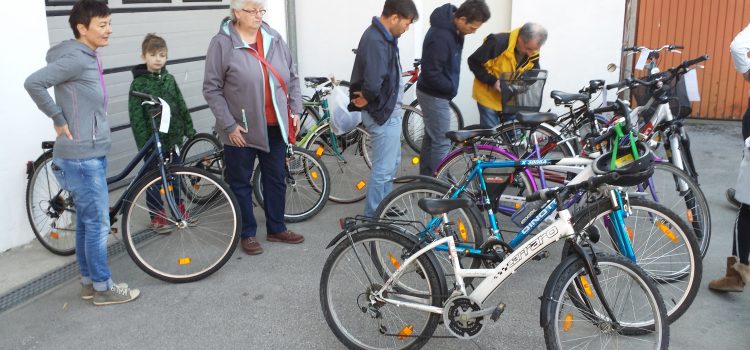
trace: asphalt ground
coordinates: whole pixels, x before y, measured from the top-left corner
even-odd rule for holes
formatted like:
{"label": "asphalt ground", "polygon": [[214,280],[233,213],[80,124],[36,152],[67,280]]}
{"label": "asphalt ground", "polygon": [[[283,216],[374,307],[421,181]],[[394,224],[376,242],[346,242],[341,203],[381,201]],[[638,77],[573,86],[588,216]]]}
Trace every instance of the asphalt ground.
{"label": "asphalt ground", "polygon": [[[338,218],[362,213],[363,202],[345,205],[329,202],[320,214],[307,222],[289,225],[290,229],[305,235],[306,240],[301,246],[266,242],[264,229],[260,229],[259,236],[265,252],[258,256],[248,256],[238,250],[223,268],[204,280],[187,284],[171,284],[152,278],[140,270],[125,253],[110,259],[115,280],[141,289],[142,295],[137,301],[121,305],[96,307],[78,297],[80,286],[75,278],[0,315],[0,349],[88,349],[92,348],[143,349],[331,349],[344,348],[325,324],[319,301],[319,286],[322,267],[329,251],[324,248],[338,231]],[[712,240],[705,260],[702,286],[693,306],[670,328],[672,349],[750,349],[750,286],[745,293],[720,294],[708,291],[707,282],[724,274],[726,256],[731,252],[732,233],[737,211],[726,202],[723,191],[734,185],[741,153],[740,123],[735,122],[693,121],[688,126],[701,186],[708,199],[712,216]],[[473,341],[450,339],[431,339],[425,349],[544,349],[543,331],[539,325],[539,299],[547,279],[559,260],[559,251],[553,246],[551,258],[527,265],[494,293],[487,303],[506,303],[506,311],[496,323],[489,323],[481,335]],[[39,274],[30,265],[52,264],[67,261],[45,253],[40,245],[35,243],[0,255],[0,274]],[[1,291],[13,288],[14,282],[0,276]],[[255,208],[260,227],[265,227],[261,209]],[[444,328],[439,328],[435,335],[448,335]]]}

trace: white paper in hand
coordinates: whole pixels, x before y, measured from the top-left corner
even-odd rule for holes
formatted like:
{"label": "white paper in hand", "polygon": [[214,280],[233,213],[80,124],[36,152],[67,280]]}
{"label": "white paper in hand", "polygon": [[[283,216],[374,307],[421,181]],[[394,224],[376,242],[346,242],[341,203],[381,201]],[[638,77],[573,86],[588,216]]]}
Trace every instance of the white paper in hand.
{"label": "white paper in hand", "polygon": [[640,52],[638,60],[634,69],[641,70],[645,67],[646,61],[649,55],[650,51],[651,50],[646,49],[642,49]]}
{"label": "white paper in hand", "polygon": [[693,69],[689,71],[684,75],[684,79],[686,86],[686,90],[689,101],[694,102],[700,101],[700,96],[696,71],[697,70]]}
{"label": "white paper in hand", "polygon": [[159,98],[162,107],[161,120],[159,131],[162,133],[168,133],[170,124],[171,115],[171,111],[170,107],[166,101],[161,98]]}

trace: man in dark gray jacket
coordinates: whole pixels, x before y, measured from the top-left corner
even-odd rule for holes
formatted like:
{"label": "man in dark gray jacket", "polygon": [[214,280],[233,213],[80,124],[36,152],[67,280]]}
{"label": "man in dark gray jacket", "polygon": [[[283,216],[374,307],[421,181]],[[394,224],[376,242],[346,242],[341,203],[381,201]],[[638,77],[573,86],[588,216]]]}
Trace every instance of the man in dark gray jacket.
{"label": "man in dark gray jacket", "polygon": [[391,190],[394,175],[400,161],[400,144],[402,113],[401,106],[402,92],[400,79],[401,69],[399,60],[398,39],[419,16],[413,0],[386,0],[381,17],[373,17],[371,25],[366,29],[361,38],[358,47],[351,78],[352,104],[357,108],[362,110],[362,121],[369,133],[373,149],[371,173],[367,184],[368,188],[364,212],[364,216],[373,216],[378,204]]}
{"label": "man in dark gray jacket", "polygon": [[[81,0],[73,6],[69,21],[76,39],[64,41],[53,47],[47,53],[47,66],[30,75],[25,82],[24,86],[41,111],[53,120],[57,135],[53,152],[52,169],[62,188],[69,192],[75,200],[76,218],[76,255],[81,275],[82,290],[81,297],[86,300],[93,299],[94,305],[104,305],[128,302],[140,296],[139,290],[130,288],[125,284],[113,284],[107,261],[107,242],[110,229],[108,190],[106,179],[106,156],[111,146],[110,131],[107,115],[107,94],[100,60],[96,48],[107,46],[111,30],[110,10],[105,4],[94,0]],[[55,101],[47,91],[48,87],[54,87]]]}

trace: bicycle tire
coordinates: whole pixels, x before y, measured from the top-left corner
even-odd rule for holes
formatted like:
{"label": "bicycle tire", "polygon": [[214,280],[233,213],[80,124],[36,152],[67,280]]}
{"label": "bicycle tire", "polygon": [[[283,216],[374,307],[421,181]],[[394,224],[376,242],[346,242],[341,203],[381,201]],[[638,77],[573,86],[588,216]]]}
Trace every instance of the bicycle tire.
{"label": "bicycle tire", "polygon": [[[302,113],[300,117],[301,126],[299,131],[296,136],[297,142],[301,141],[304,137],[321,119],[320,114],[316,107],[310,106],[305,106]],[[308,102],[313,102],[312,100],[308,100]]]}
{"label": "bicycle tire", "polygon": [[30,225],[38,241],[48,250],[56,255],[67,256],[75,254],[76,243],[76,214],[72,196],[60,186],[56,177],[53,173],[51,167],[53,155],[51,151],[46,151],[32,163],[32,172],[29,176],[26,188],[26,210]]}
{"label": "bicycle tire", "polygon": [[[654,283],[641,268],[620,256],[597,254],[594,269],[600,277],[598,279],[604,296],[599,295],[590,283],[584,260],[579,256],[570,256],[557,267],[548,280],[542,300],[542,321],[547,349],[595,348],[600,349],[620,348],[635,349],[667,349],[669,342],[669,325],[667,321],[665,305]],[[607,323],[608,315],[601,303],[602,298],[606,300],[622,328],[614,329]],[[620,297],[627,292],[631,294],[626,297]],[[571,344],[577,341],[581,343]]]}
{"label": "bicycle tire", "polygon": [[[359,201],[365,198],[368,178],[370,174],[371,162],[369,154],[370,143],[367,131],[361,125],[349,133],[342,135],[334,135],[330,129],[330,124],[326,122],[316,129],[303,147],[311,151],[316,156],[322,159],[332,178],[329,200],[339,203],[351,203]],[[335,138],[338,151],[333,149],[332,134]]]}
{"label": "bicycle tire", "polygon": [[[635,254],[637,264],[654,280],[665,302],[669,323],[673,322],[686,312],[695,299],[702,279],[702,262],[696,241],[689,226],[674,212],[663,206],[648,200],[630,198],[629,205],[630,214],[625,222]],[[611,253],[620,253],[616,247],[616,234],[609,224],[603,220],[612,210],[611,198],[601,198],[574,215],[573,220],[575,232],[581,232],[596,227],[596,231],[601,233],[606,232],[609,236],[609,240],[602,239],[594,246],[601,251],[606,250]],[[604,226],[591,226],[595,222]]]}
{"label": "bicycle tire", "polygon": [[[450,187],[430,182],[416,181],[401,186],[393,190],[384,198],[376,209],[373,217],[377,218],[405,220],[428,224],[433,217],[420,209],[417,204],[418,200],[422,198],[446,198],[450,191]],[[483,227],[480,223],[481,214],[463,209],[457,209],[447,213],[449,221],[455,223],[459,236],[456,240],[456,245],[465,244],[477,249],[481,248],[485,240],[483,232]],[[435,253],[446,277],[453,275],[452,263],[449,258],[448,253],[443,254]],[[462,263],[463,266],[469,266],[474,269],[481,267],[482,260],[477,258],[464,258],[469,260],[469,263]],[[421,233],[415,231],[416,227],[404,226],[405,231],[416,236]],[[465,279],[466,284],[470,283],[472,279]]]}
{"label": "bicycle tire", "polygon": [[[206,277],[218,270],[228,261],[238,244],[241,227],[239,206],[228,185],[205,170],[171,164],[166,170],[171,183],[182,183],[187,180],[180,177],[198,177],[206,185],[201,189],[215,195],[204,203],[184,202],[186,210],[191,220],[177,223],[172,216],[168,207],[164,206],[167,221],[173,231],[166,233],[157,233],[149,228],[151,217],[156,212],[150,212],[146,202],[149,188],[153,185],[161,186],[161,175],[159,169],[150,172],[141,178],[125,200],[122,218],[122,231],[123,241],[129,254],[139,268],[155,278],[172,283],[182,283],[196,281]],[[159,200],[163,202],[167,192],[162,191]]]}
{"label": "bicycle tire", "polygon": [[[309,151],[295,146],[293,158],[289,159],[285,167],[286,179],[286,190],[284,220],[291,223],[301,222],[310,219],[323,209],[330,193],[330,174],[323,163]],[[264,201],[262,185],[262,177],[259,164],[253,174],[252,182],[254,196],[260,207],[264,207]]]}
{"label": "bicycle tire", "polygon": [[[421,116],[414,113],[408,109],[404,109],[404,112],[402,122],[402,134],[405,142],[416,154],[420,154],[422,142],[422,137],[424,133],[424,122]],[[464,126],[464,120],[461,112],[457,105],[450,100],[449,105],[451,112],[449,131],[454,130],[461,130]],[[416,99],[407,106],[419,109],[419,101]]]}
{"label": "bicycle tire", "polygon": [[[415,241],[386,229],[376,228],[352,234],[352,241],[345,239],[338,244],[328,256],[322,270],[320,285],[320,301],[325,320],[336,337],[346,346],[351,349],[418,349],[426,343],[434,332],[440,319],[440,315],[385,303],[370,304],[368,298],[371,290],[378,290],[391,275],[378,272],[371,264],[373,260],[367,258],[370,246],[375,244],[388,251],[395,264],[403,263],[402,255],[405,249],[411,249]],[[407,300],[422,299],[426,305],[441,307],[444,286],[440,286],[439,272],[429,259],[430,252],[414,260],[414,270],[405,271],[397,282],[406,281],[407,285],[420,285],[425,292],[421,297],[410,294]],[[388,299],[398,299],[402,293],[396,287],[388,290]],[[383,346],[384,342],[393,343],[392,347]],[[373,318],[370,313],[380,315]]]}
{"label": "bicycle tire", "polygon": [[[699,245],[700,254],[703,259],[707,253],[711,238],[711,217],[709,205],[704,193],[697,182],[688,174],[670,163],[662,162],[655,162],[654,167],[654,172],[649,181],[640,186],[633,187],[628,190],[644,191],[649,194],[649,198],[679,214],[693,229]],[[687,187],[687,191],[680,191],[678,185],[682,180]]]}
{"label": "bicycle tire", "polygon": [[[193,167],[207,171],[217,177],[223,178],[224,167],[222,151],[223,146],[216,137],[208,133],[197,133],[185,143],[181,151],[182,164],[185,166]],[[182,184],[186,196],[192,201],[199,204],[205,203],[213,194],[211,193],[204,193],[199,188],[203,185],[196,182],[190,183]],[[197,193],[203,193],[202,196]]]}
{"label": "bicycle tire", "polygon": [[[541,157],[555,159],[565,157],[571,157],[576,156],[575,147],[572,143],[577,141],[570,140],[560,143],[564,139],[561,133],[553,126],[546,123],[542,123],[536,127],[535,135],[542,151]],[[501,144],[520,157],[524,155],[531,150],[532,145],[528,141],[530,131],[532,127],[511,121],[502,124],[498,127],[496,136],[494,136]],[[550,142],[556,143],[553,148]],[[545,151],[544,148],[551,148]]]}

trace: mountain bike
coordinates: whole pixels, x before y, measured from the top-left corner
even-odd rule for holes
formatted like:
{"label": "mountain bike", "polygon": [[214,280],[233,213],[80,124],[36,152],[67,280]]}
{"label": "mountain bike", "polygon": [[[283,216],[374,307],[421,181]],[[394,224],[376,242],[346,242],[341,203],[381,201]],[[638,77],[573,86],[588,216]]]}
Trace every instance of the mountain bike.
{"label": "mountain bike", "polygon": [[[571,216],[562,201],[582,189],[593,189],[619,176],[615,174],[592,178],[586,182],[559,188],[545,194],[552,197],[518,235],[528,235],[529,230],[557,210],[557,218],[545,229],[514,250],[500,256],[495,266],[478,269],[463,269],[459,258],[465,251],[456,245],[457,233],[444,214],[452,210],[472,207],[475,203],[465,198],[435,200],[421,199],[418,206],[430,215],[444,217],[423,228],[425,238],[436,232],[441,238],[434,240],[419,239],[405,230],[405,226],[422,224],[417,222],[349,220],[342,231],[329,244],[327,248],[335,246],[324,264],[320,285],[320,301],[327,324],[341,342],[351,349],[419,349],[430,339],[441,320],[452,338],[471,339],[480,335],[490,320],[497,321],[506,308],[505,304],[483,305],[491,294],[526,263],[534,259],[555,241],[564,240],[575,252],[561,262],[549,277],[541,301],[540,324],[544,329],[545,343],[549,349],[576,348],[624,348],[667,349],[669,341],[669,331],[664,302],[650,277],[638,266],[620,256],[594,253],[585,231],[575,231],[570,223]],[[450,289],[433,250],[442,247],[448,253],[455,282]],[[483,280],[468,294],[466,278]],[[529,202],[544,199],[540,193],[528,197]]]}
{"label": "mountain bike", "polygon": [[[190,282],[204,278],[221,268],[231,256],[239,241],[240,215],[234,195],[224,182],[207,171],[172,163],[166,157],[159,138],[159,130],[154,120],[162,114],[161,105],[157,97],[132,91],[133,96],[143,99],[143,104],[151,107],[149,112],[153,131],[150,139],[121,172],[107,179],[108,185],[124,180],[145,158],[147,164],[155,164],[156,170],[146,166],[142,166],[110,210],[110,224],[114,226],[118,214],[122,214],[122,240],[130,256],[143,271],[156,278],[170,282]],[[35,163],[27,191],[27,200],[29,217],[39,241],[53,253],[64,255],[74,254],[76,225],[74,197],[60,187],[51,171],[51,147]],[[200,182],[200,188],[192,188],[198,194],[209,194],[203,203],[196,203],[183,193],[184,188]],[[166,222],[167,231],[156,231],[150,224],[157,218]],[[163,117],[162,122],[168,128],[169,118]],[[54,142],[47,142],[43,146],[52,147]],[[155,203],[165,209],[155,210]]]}

